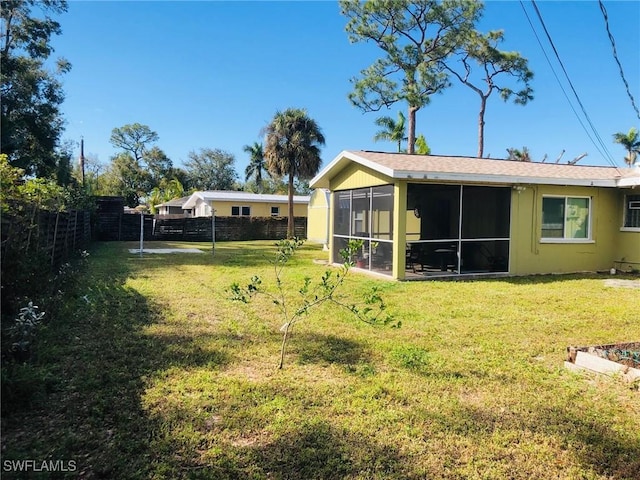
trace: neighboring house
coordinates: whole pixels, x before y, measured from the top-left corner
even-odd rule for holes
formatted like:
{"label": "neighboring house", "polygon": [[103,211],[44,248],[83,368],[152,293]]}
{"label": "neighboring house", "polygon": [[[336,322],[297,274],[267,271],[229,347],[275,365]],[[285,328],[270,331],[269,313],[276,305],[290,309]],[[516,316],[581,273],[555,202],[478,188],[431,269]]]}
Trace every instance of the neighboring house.
{"label": "neighboring house", "polygon": [[[184,204],[182,208],[192,210],[192,216],[196,217],[211,216],[213,207],[216,216],[261,217],[288,217],[288,195],[264,194],[259,194],[237,191],[200,191],[192,194]],[[306,217],[309,200],[309,196],[293,196],[294,217]]]}
{"label": "neighboring house", "polygon": [[186,202],[190,197],[186,196],[180,198],[174,199],[155,206],[156,207],[157,215],[180,215],[191,216],[191,209],[184,209],[183,207]]}
{"label": "neighboring house", "polygon": [[425,276],[516,275],[586,271],[603,271],[615,268],[627,271],[640,269],[640,168],[626,168],[568,165],[457,157],[397,154],[362,151],[343,151],[310,182],[310,187],[327,189],[331,192],[329,237],[331,261],[341,263],[339,252],[353,238],[364,240],[364,247],[356,259],[358,266],[399,279],[421,278]]}

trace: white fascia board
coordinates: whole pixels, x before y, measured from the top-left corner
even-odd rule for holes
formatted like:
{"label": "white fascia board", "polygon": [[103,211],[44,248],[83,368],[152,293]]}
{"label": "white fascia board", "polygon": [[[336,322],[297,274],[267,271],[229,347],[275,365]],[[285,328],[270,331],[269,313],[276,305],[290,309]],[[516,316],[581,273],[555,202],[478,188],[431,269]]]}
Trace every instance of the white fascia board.
{"label": "white fascia board", "polygon": [[[308,204],[310,200],[308,199],[311,197],[294,197],[293,202],[295,204]],[[271,203],[288,204],[288,199],[286,198],[284,199],[268,199],[263,202],[264,203]],[[253,200],[251,201],[257,202],[261,202],[261,200]]]}
{"label": "white fascia board", "polygon": [[595,187],[617,187],[615,179],[582,179],[560,178],[530,177],[474,174],[439,172],[434,172],[396,171],[393,178],[403,179],[451,181],[458,182],[490,183],[497,184],[522,184],[533,185],[537,184],[546,185],[594,186]]}
{"label": "white fascia board", "polygon": [[[276,202],[281,201],[288,202],[288,195],[270,194],[257,194],[249,192],[235,191],[226,191],[224,192],[203,192],[203,198],[209,201],[238,201],[261,202]],[[294,195],[294,201],[305,201],[309,196]]]}
{"label": "white fascia board", "polygon": [[[328,188],[329,179],[324,177],[339,163],[343,160],[348,152],[343,150],[325,167],[314,177],[310,180],[309,185],[312,188]],[[320,185],[316,185],[317,182],[321,182],[322,179],[326,181]]]}
{"label": "white fascia board", "polygon": [[350,159],[372,170],[376,171],[385,175],[391,178],[394,178],[395,171],[392,169],[381,165],[377,163],[364,158],[351,152],[345,152],[346,154],[345,156]]}
{"label": "white fascia board", "polygon": [[[206,192],[195,192],[185,203],[183,208],[189,208],[193,206],[197,203],[197,199],[200,199],[206,203],[211,204],[215,202],[231,202],[246,203],[250,202],[269,203],[280,203],[284,204],[288,203],[288,195],[263,194],[253,194],[245,192],[230,192],[230,194],[225,194]],[[309,196],[294,195],[293,200],[293,204],[304,204],[309,202]]]}
{"label": "white fascia board", "polygon": [[640,186],[640,176],[636,176],[634,177],[630,177],[622,178],[618,180],[617,185],[619,187],[633,187]]}
{"label": "white fascia board", "polygon": [[197,200],[200,199],[204,200],[203,199],[201,192],[194,192],[187,200],[183,205],[182,208],[183,210],[192,208],[197,204]]}

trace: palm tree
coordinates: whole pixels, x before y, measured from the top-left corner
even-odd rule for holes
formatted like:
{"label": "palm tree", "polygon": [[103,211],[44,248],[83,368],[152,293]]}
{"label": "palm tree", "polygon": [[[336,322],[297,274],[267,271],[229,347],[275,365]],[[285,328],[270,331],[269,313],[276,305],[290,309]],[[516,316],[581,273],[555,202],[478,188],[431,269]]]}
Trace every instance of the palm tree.
{"label": "palm tree", "polygon": [[149,205],[151,214],[156,214],[156,206],[164,202],[181,197],[184,193],[184,188],[181,182],[177,178],[173,178],[170,180],[163,178],[160,182],[160,184],[152,189],[149,199]]}
{"label": "palm tree", "polygon": [[277,111],[272,120],[265,128],[266,140],[264,150],[267,169],[271,175],[280,177],[288,175],[288,225],[287,234],[290,239],[294,236],[294,219],[293,202],[294,184],[295,178],[304,179],[309,179],[318,173],[321,164],[320,147],[325,144],[325,139],[317,123],[309,117],[305,109],[290,108],[284,111]]}
{"label": "palm tree", "polygon": [[626,164],[630,166],[633,166],[636,160],[638,153],[640,153],[640,140],[638,130],[634,127],[632,127],[627,134],[621,133],[615,133],[613,136],[614,142],[623,146],[628,152],[624,159]]}
{"label": "palm tree", "polygon": [[242,150],[250,155],[250,162],[245,170],[245,181],[249,181],[253,176],[259,193],[263,193],[263,181],[262,172],[267,170],[266,168],[262,144],[255,141],[253,145],[245,145]]}
{"label": "palm tree", "polygon": [[150,213],[154,215],[158,212],[156,206],[164,202],[164,196],[159,186],[155,186],[151,192],[149,198],[149,203]]}
{"label": "palm tree", "polygon": [[174,177],[170,181],[163,180],[160,185],[164,188],[164,192],[165,202],[173,199],[182,197],[184,194],[184,187],[178,179]]}
{"label": "palm tree", "polygon": [[508,160],[513,160],[527,162],[532,162],[532,160],[528,148],[525,146],[520,150],[516,148],[507,148],[508,155]]}
{"label": "palm tree", "polygon": [[398,147],[398,152],[402,152],[401,142],[408,140],[405,135],[406,125],[406,120],[404,115],[402,112],[398,112],[398,120],[394,121],[391,117],[384,116],[375,120],[375,124],[383,129],[377,132],[374,137],[374,141],[378,141],[382,140],[396,142]]}

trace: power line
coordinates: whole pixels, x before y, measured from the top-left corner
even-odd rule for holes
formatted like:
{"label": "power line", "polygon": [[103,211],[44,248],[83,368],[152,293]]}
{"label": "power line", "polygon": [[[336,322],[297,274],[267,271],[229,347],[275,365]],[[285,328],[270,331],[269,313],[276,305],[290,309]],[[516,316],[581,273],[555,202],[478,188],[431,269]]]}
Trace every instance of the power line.
{"label": "power line", "polygon": [[569,105],[576,117],[579,122],[592,142],[594,142],[581,119],[578,114],[569,98],[567,93],[562,84],[553,66],[541,41],[525,8],[522,0],[519,2],[529,23],[541,49],[561,90]]}
{"label": "power line", "polygon": [[[574,95],[578,103],[598,142],[606,154],[605,156],[611,165],[616,165],[614,160],[592,122],[569,76],[557,50],[539,10],[535,0],[531,0],[532,4],[548,40],[561,67]],[[603,153],[599,150],[601,154]]]}
{"label": "power line", "polygon": [[627,94],[631,101],[632,106],[634,109],[639,119],[640,119],[640,111],[637,106],[634,98],[630,90],[630,87],[627,81],[620,61],[618,57],[617,52],[615,41],[609,27],[609,21],[607,12],[602,0],[599,0],[599,4],[604,18],[606,30],[613,49],[613,55],[616,62],[618,66],[620,75],[625,86]]}
{"label": "power line", "polygon": [[601,149],[593,138],[577,112],[559,78],[536,30],[530,17],[529,16],[522,0],[520,0],[520,4],[539,45],[560,88],[571,109],[588,137],[603,158],[605,158],[611,165],[616,166],[612,160],[610,154],[605,154]]}

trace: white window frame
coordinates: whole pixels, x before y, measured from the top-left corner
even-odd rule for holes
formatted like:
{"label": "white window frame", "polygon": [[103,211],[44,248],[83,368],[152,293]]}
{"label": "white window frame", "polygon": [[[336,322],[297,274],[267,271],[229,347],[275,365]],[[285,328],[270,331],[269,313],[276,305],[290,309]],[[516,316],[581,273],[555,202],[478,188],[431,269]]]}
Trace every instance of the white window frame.
{"label": "white window frame", "polygon": [[[246,217],[250,217],[251,215],[251,206],[243,205],[232,205],[231,208],[231,216]],[[237,208],[239,213],[235,216],[232,209]],[[243,209],[248,209],[249,213],[246,215],[243,214]]]}
{"label": "white window frame", "polygon": [[[540,243],[595,243],[592,235],[593,217],[593,198],[589,196],[571,195],[542,195],[541,210],[540,239]],[[566,235],[566,224],[567,220],[566,216],[567,210],[567,201],[570,199],[588,199],[588,215],[587,238],[570,238],[565,236],[561,237],[542,237],[542,221],[544,213],[544,198],[563,198],[565,202],[563,225],[563,235]]]}
{"label": "white window frame", "polygon": [[[636,209],[640,209],[640,200],[634,200],[632,201],[628,198],[634,196],[632,197],[640,196],[637,194],[624,194],[624,203],[622,223],[621,231],[636,232],[640,232],[640,225],[636,227],[625,226],[626,219],[628,210],[631,208]],[[638,204],[631,207],[630,207],[630,203]]]}
{"label": "white window frame", "polygon": [[[270,209],[270,214],[272,217],[276,216],[274,217],[280,216],[280,206],[271,206]],[[274,211],[275,208],[275,213]]]}

